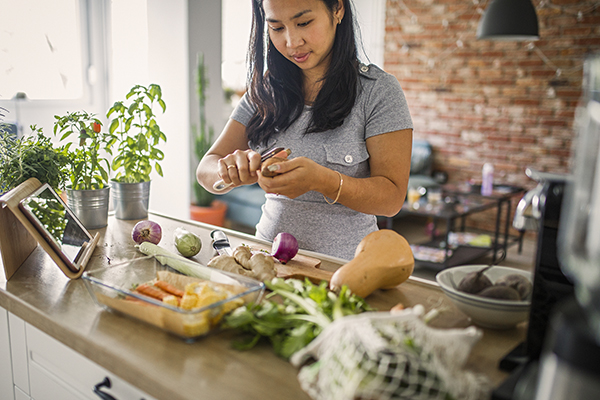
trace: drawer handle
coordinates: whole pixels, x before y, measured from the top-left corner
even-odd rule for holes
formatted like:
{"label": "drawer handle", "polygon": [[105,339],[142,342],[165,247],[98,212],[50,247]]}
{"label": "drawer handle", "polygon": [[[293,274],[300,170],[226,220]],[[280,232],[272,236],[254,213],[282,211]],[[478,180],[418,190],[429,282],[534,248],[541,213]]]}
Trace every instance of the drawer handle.
{"label": "drawer handle", "polygon": [[112,383],[108,377],[105,377],[103,381],[99,383],[94,386],[93,392],[98,395],[101,399],[106,400],[117,400],[116,398],[109,394],[101,390],[104,387],[111,389]]}

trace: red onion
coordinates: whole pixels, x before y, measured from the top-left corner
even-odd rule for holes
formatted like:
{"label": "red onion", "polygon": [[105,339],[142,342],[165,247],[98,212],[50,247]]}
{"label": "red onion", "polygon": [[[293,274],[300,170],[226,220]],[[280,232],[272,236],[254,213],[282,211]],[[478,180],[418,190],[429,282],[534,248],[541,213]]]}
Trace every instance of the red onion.
{"label": "red onion", "polygon": [[157,245],[160,241],[162,236],[162,230],[159,224],[155,222],[148,220],[144,220],[137,223],[134,227],[132,231],[132,238],[137,244],[141,244],[143,242],[149,242]]}
{"label": "red onion", "polygon": [[277,234],[273,241],[271,255],[277,259],[284,264],[294,257],[298,252],[299,247],[296,238],[292,235],[288,233],[284,232]]}

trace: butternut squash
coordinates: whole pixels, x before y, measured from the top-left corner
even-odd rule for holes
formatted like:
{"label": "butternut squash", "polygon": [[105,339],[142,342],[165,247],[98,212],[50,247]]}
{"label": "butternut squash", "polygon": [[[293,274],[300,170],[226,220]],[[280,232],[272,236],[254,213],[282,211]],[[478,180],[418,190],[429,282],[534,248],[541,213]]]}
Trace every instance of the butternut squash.
{"label": "butternut squash", "polygon": [[353,259],[338,269],[333,275],[330,281],[330,289],[338,292],[345,283],[352,293],[364,298],[371,294],[375,289],[389,289],[395,287],[408,279],[414,270],[414,259],[412,251],[407,241],[403,236],[392,230],[383,229],[367,235],[358,245]]}

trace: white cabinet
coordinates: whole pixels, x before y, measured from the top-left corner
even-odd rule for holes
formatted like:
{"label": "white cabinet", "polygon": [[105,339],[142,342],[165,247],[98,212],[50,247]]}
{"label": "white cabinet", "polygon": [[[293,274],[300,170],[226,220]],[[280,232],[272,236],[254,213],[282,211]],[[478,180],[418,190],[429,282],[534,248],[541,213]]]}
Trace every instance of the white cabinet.
{"label": "white cabinet", "polygon": [[0,307],[0,399],[14,400],[15,398],[13,388],[13,384],[12,365],[10,347],[9,329],[8,320],[8,313],[5,309]]}
{"label": "white cabinet", "polygon": [[26,329],[29,354],[29,365],[31,396],[33,400],[79,400],[84,399],[97,400],[102,397],[94,393],[94,387],[103,382],[107,377],[110,381],[110,388],[104,387],[99,389],[119,400],[129,399],[136,400],[152,400],[151,397],[78,353],[67,346],[59,342],[33,326],[27,324]]}
{"label": "white cabinet", "polygon": [[[27,344],[25,330],[25,322],[20,318],[9,312],[8,314],[12,367],[12,371],[14,386],[20,389],[27,394],[29,393],[29,376],[27,358]],[[16,393],[14,397],[18,397]]]}
{"label": "white cabinet", "polygon": [[[98,389],[118,400],[155,400],[151,397],[57,340],[5,310],[0,307],[0,399],[21,400],[97,400],[110,397],[102,397],[93,391],[98,384]],[[102,384],[109,380],[110,388]]]}

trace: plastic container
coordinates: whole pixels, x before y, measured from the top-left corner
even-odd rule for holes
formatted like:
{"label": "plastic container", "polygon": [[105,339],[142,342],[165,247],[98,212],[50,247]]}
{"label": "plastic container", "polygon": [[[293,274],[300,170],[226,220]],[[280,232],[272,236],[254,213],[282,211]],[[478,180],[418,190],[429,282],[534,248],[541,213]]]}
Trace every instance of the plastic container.
{"label": "plastic container", "polygon": [[[218,270],[190,261],[195,267],[206,273],[206,279],[202,280],[183,275],[158,261],[154,256],[146,256],[109,267],[85,272],[82,277],[89,292],[98,305],[108,310],[117,312],[145,322],[185,339],[190,340],[201,337],[218,328],[220,322],[225,314],[247,302],[258,302],[264,293],[265,287],[264,283],[247,277]],[[215,295],[211,298],[216,300],[201,307],[188,310],[167,304],[133,291],[136,286],[156,279],[159,271],[166,271],[173,282],[181,290],[185,290],[185,284],[195,281],[207,286]],[[168,256],[160,259],[169,263]],[[204,287],[202,295],[208,291]]]}
{"label": "plastic container", "polygon": [[484,196],[491,196],[493,189],[493,178],[494,168],[491,163],[485,163],[482,169],[482,179],[481,194]]}

